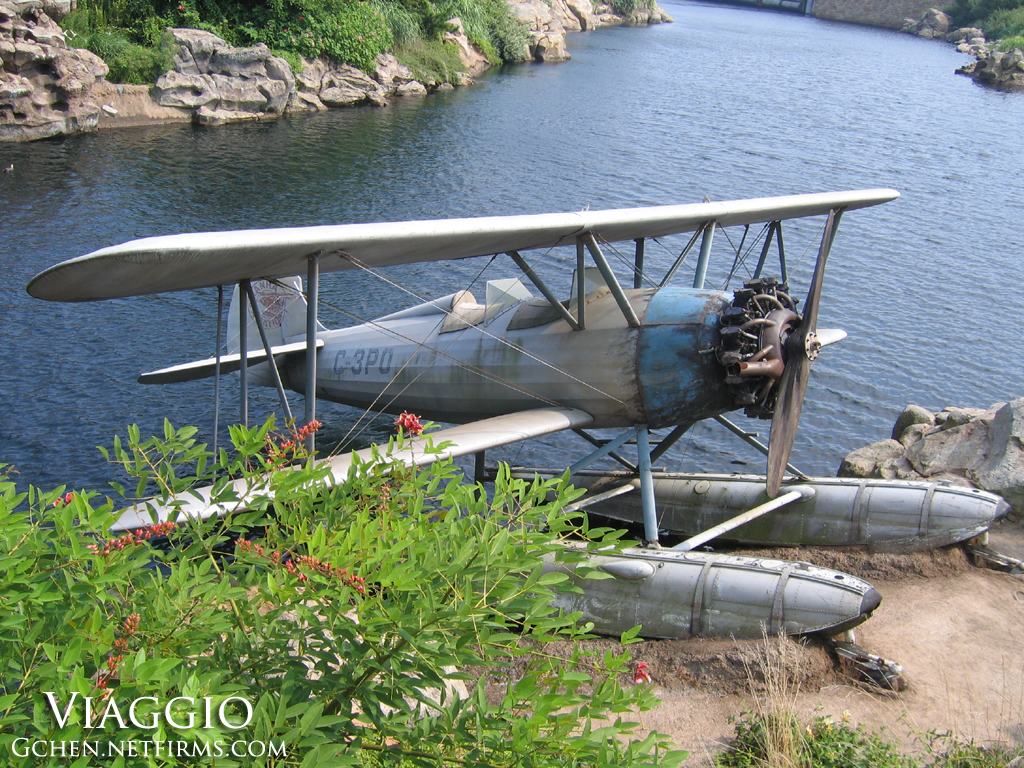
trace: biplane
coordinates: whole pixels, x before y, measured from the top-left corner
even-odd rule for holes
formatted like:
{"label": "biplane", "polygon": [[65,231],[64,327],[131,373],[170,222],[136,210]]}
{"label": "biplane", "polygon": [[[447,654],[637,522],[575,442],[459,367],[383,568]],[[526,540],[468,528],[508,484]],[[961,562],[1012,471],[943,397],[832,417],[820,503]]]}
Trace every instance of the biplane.
{"label": "biplane", "polygon": [[[388,413],[408,412],[455,425],[431,436],[448,447],[438,455],[413,447],[393,459],[422,464],[443,456],[476,456],[478,477],[486,475],[485,450],[563,430],[575,430],[593,449],[568,466],[571,477],[591,490],[573,509],[590,507],[611,518],[642,524],[644,547],[596,556],[612,579],[577,581],[583,592],[566,595],[562,608],[579,611],[601,631],[618,633],[641,623],[645,637],[708,635],[757,636],[765,628],[772,632],[839,631],[865,620],[879,603],[879,594],[860,578],[800,563],[695,551],[717,536],[765,544],[865,545],[903,549],[937,546],[977,535],[1006,513],[1008,505],[992,493],[928,483],[813,479],[788,464],[813,363],[821,351],[847,334],[817,326],[825,268],[843,214],[896,199],[894,190],[870,190],[617,210],[171,235],[135,240],[58,264],[32,279],[27,291],[39,299],[73,302],[234,285],[224,353],[218,336],[216,357],[143,374],[143,383],[171,383],[239,371],[241,420],[246,421],[249,385],[275,387],[287,419],[291,414],[286,389],[305,393],[303,424],[315,419],[317,398]],[[481,299],[465,289],[345,328],[328,330],[318,320],[319,280],[323,273],[362,270],[381,276],[387,266],[506,255],[523,276],[486,282]],[[764,478],[658,472],[653,465],[694,423],[715,418],[768,456]],[[728,227],[742,228],[737,262],[749,234],[759,248],[756,265],[742,287],[732,292],[705,287],[715,232]],[[782,223],[806,217],[824,217],[809,291],[802,305],[789,291]],[[151,524],[154,515],[215,515],[228,511],[201,488],[172,509],[140,506],[122,513],[122,528]],[[524,255],[562,247],[574,252],[575,269],[569,295],[561,298]],[[690,236],[665,273],[655,278],[645,266],[645,243],[674,235]],[[753,417],[773,420],[767,448],[724,417],[738,408]],[[605,251],[625,242],[631,249],[632,282],[621,283]],[[344,483],[353,464],[349,454],[326,458],[331,482]],[[678,286],[677,274],[695,250],[692,283]],[[781,279],[763,274],[773,247],[778,254]],[[595,463],[609,456],[623,466],[619,471],[593,470]],[[671,548],[660,546],[665,531],[690,537]],[[620,430],[611,438],[596,437],[587,429]],[[624,458],[625,446],[635,446],[636,461]]]}

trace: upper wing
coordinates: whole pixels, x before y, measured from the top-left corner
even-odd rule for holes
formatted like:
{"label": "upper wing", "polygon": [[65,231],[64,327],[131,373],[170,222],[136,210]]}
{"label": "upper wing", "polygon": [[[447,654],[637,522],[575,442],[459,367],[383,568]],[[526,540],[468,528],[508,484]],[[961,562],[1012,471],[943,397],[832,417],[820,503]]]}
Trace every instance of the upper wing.
{"label": "upper wing", "polygon": [[[549,408],[525,411],[486,419],[446,429],[410,441],[410,445],[387,458],[388,463],[410,466],[424,466],[443,459],[472,454],[503,445],[567,429],[587,426],[593,419],[588,413],[574,409]],[[227,503],[213,503],[211,487],[197,488],[179,498],[174,505],[141,504],[123,511],[111,531],[133,530],[170,519],[179,520],[191,517],[204,519],[246,509],[255,496],[266,494],[265,490],[246,490],[251,481],[244,478],[232,483],[239,500]],[[326,459],[330,472],[324,483],[329,487],[345,482],[357,456],[362,462],[369,462],[377,448],[369,448]],[[435,446],[450,441],[450,446],[439,452],[427,453],[425,449],[428,438]]]}
{"label": "upper wing", "polygon": [[464,258],[556,246],[591,232],[610,242],[694,231],[712,219],[720,226],[742,225],[824,214],[835,208],[856,209],[894,200],[900,193],[887,189],[868,190],[629,209],[462,219],[362,224],[184,234],[146,238],[111,247],[58,264],[36,276],[27,287],[31,296],[52,301],[88,301],[231,284],[243,279],[278,278],[305,273],[309,256],[320,254],[320,271],[327,272],[357,268],[346,254],[371,267]]}

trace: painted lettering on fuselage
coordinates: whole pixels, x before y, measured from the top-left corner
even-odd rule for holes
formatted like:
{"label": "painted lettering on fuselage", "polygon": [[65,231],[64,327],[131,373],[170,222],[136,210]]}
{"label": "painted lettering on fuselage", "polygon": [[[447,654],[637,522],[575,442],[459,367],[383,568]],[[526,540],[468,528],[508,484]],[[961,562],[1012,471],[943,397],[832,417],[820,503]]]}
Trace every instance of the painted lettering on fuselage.
{"label": "painted lettering on fuselage", "polygon": [[352,350],[339,350],[335,355],[333,367],[333,373],[335,377],[340,379],[349,376],[370,376],[375,374],[386,375],[391,373],[394,353],[392,348],[371,347]]}

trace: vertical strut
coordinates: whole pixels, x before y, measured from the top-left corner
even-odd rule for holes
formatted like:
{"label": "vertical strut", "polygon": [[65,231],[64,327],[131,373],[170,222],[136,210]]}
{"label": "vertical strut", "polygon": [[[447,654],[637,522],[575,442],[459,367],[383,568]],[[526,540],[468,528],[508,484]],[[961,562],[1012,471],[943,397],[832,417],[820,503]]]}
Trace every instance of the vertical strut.
{"label": "vertical strut", "polygon": [[769,224],[765,240],[761,252],[757,266],[752,276],[755,280],[760,277],[765,264],[772,241],[780,222],[774,221]]}
{"label": "vertical strut", "polygon": [[[316,419],[317,335],[319,253],[309,256],[307,283],[306,354],[306,383],[304,421],[306,426]],[[311,456],[315,449],[315,432],[310,431],[306,439],[306,447],[308,452]]]}
{"label": "vertical strut", "polygon": [[716,224],[716,221],[710,221],[706,226],[703,233],[697,266],[692,287],[696,289],[703,289],[705,281]]}
{"label": "vertical strut", "polygon": [[638,452],[638,466],[640,477],[645,538],[649,546],[658,547],[658,530],[655,503],[650,447],[647,426],[640,426],[636,429]]}
{"label": "vertical strut", "polygon": [[214,405],[213,450],[215,461],[218,453],[219,412],[220,392],[221,352],[224,290],[222,285],[218,285],[218,305],[216,339],[216,357],[214,375],[215,388]]}
{"label": "vertical strut", "polygon": [[577,313],[579,330],[584,330],[586,326],[585,321],[586,288],[585,271],[585,253],[584,246],[581,240],[577,239],[576,246],[577,268],[576,267],[577,279]]}
{"label": "vertical strut", "polygon": [[248,296],[246,290],[249,284],[249,280],[243,280],[238,283],[239,303],[239,337],[238,341],[240,358],[240,422],[244,428],[248,426],[248,368],[247,359],[248,355],[247,342],[247,328],[248,324],[247,309]]}
{"label": "vertical strut", "polygon": [[635,251],[635,267],[633,285],[634,290],[642,287],[643,281],[645,238],[638,238],[634,240],[636,248]]}

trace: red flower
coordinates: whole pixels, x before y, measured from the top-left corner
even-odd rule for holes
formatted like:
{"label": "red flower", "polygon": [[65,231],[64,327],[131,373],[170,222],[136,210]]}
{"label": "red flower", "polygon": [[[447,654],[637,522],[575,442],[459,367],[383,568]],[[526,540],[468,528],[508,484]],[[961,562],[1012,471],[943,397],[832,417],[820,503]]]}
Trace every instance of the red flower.
{"label": "red flower", "polygon": [[423,432],[424,428],[420,421],[420,417],[404,410],[395,420],[395,426],[413,436],[418,436]]}
{"label": "red flower", "polygon": [[633,681],[635,685],[646,684],[650,684],[652,681],[648,672],[646,671],[648,667],[647,663],[641,661],[636,664]]}
{"label": "red flower", "polygon": [[68,492],[65,496],[54,501],[53,506],[56,507],[61,507],[65,506],[73,501],[75,497],[75,492]]}

